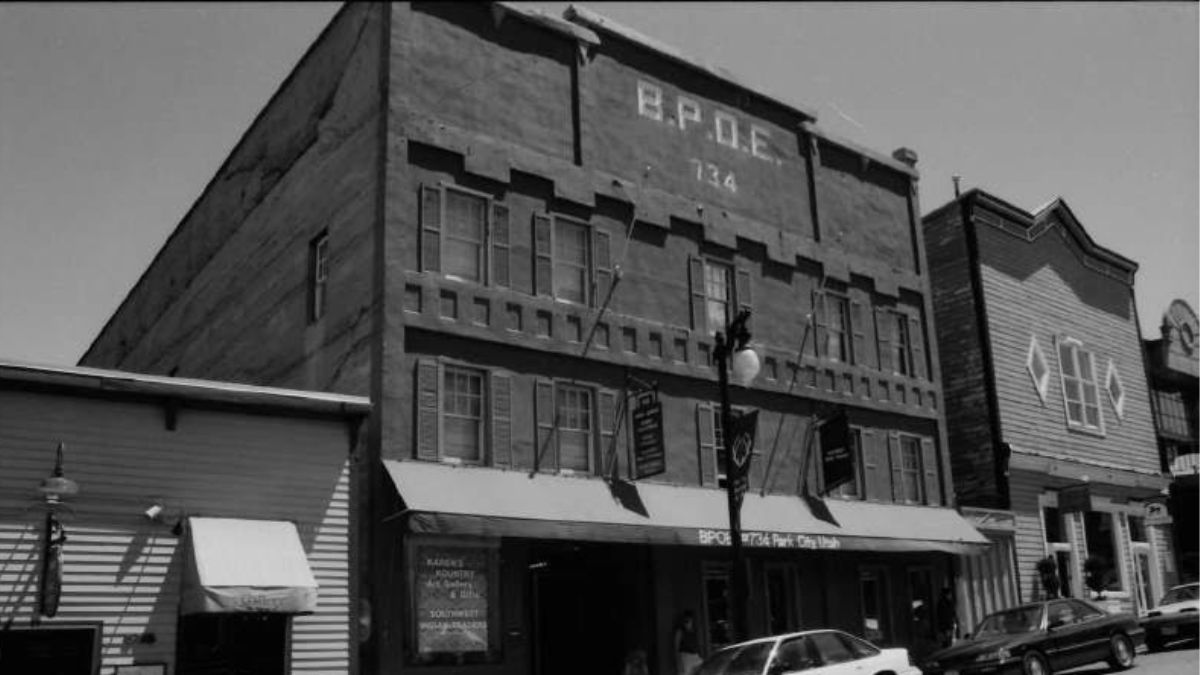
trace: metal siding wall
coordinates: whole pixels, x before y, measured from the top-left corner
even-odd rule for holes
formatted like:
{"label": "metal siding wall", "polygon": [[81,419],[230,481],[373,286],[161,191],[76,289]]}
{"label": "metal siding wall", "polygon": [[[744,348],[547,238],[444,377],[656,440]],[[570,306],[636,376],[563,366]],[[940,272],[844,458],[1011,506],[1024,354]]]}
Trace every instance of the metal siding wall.
{"label": "metal siding wall", "polygon": [[[113,674],[115,666],[137,662],[166,662],[174,673],[176,625],[183,545],[169,530],[181,514],[295,521],[319,587],[318,612],[292,621],[292,673],[347,673],[350,657],[348,436],[340,422],[180,410],[176,432],[166,430],[161,406],[0,391],[0,621],[26,625],[36,612],[43,510],[31,509],[38,484],[52,471],[56,444],[65,441],[65,474],[80,484],[80,494],[68,500],[75,513],[65,512],[64,581],[59,613],[51,622],[103,621],[102,673]],[[164,505],[163,522],[149,522],[142,513],[158,497]],[[155,633],[154,644],[140,644],[139,635]]]}

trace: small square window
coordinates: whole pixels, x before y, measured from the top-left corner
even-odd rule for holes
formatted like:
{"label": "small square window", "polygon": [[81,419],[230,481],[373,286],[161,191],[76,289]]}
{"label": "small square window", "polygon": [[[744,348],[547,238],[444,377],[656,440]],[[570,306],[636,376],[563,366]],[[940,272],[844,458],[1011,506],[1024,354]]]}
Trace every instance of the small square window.
{"label": "small square window", "polygon": [[1045,405],[1048,388],[1050,374],[1042,351],[1035,336],[1031,336],[1026,362],[1026,367],[1042,404]]}
{"label": "small square window", "polygon": [[1106,389],[1113,408],[1119,419],[1123,418],[1123,408],[1125,397],[1125,393],[1117,370],[1114,362],[1110,359],[1108,363],[1107,374],[1105,379],[1106,383]]}

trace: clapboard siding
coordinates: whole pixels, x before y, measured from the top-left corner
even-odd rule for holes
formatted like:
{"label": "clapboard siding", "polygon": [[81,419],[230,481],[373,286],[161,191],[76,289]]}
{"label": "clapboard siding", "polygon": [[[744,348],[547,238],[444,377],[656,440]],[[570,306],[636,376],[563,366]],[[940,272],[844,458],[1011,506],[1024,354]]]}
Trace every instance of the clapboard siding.
{"label": "clapboard siding", "polygon": [[[319,588],[317,612],[292,621],[291,670],[295,673],[348,673],[350,666],[351,624],[349,535],[350,483],[347,458],[348,436],[342,422],[182,409],[174,431],[166,430],[163,408],[157,405],[2,391],[0,403],[0,621],[28,622],[36,611],[43,511],[27,509],[41,480],[51,472],[57,443],[65,442],[65,473],[80,484],[80,494],[68,500],[73,510],[62,515],[68,538],[64,550],[64,583],[59,613],[51,622],[103,621],[102,673],[113,673],[117,665],[161,661],[174,673],[176,626],[184,546],[169,530],[181,515],[289,520],[295,522]],[[142,512],[157,498],[165,506],[162,523],[148,522]],[[137,641],[144,632],[156,635],[153,645]]]}
{"label": "clapboard siding", "polygon": [[[1055,453],[1066,459],[1111,463],[1125,468],[1157,472],[1159,463],[1131,287],[1085,267],[1078,254],[1064,238],[1048,232],[1031,243],[986,225],[977,227],[980,248],[982,285],[985,293],[1002,432],[1006,441]],[[1105,433],[1100,435],[1068,431],[1055,337],[1067,336],[1079,339],[1093,355]],[[1051,373],[1045,404],[1040,400],[1025,366],[1031,336],[1038,340]],[[1125,391],[1123,416],[1118,417],[1106,394],[1104,379],[1110,359],[1115,365]],[[1092,299],[1096,294],[1103,295],[1104,303]],[[1028,276],[1014,276],[1017,268]]]}

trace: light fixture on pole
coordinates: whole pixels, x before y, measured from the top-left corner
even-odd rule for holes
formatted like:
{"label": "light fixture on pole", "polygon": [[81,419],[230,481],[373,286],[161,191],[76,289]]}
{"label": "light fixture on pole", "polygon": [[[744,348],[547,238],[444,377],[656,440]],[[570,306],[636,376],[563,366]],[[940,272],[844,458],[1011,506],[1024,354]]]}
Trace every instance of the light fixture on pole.
{"label": "light fixture on pole", "polygon": [[729,514],[732,574],[730,593],[732,641],[747,639],[747,611],[746,604],[748,589],[741,538],[740,512],[742,499],[745,492],[752,439],[748,442],[735,436],[734,421],[729,400],[730,376],[739,386],[748,386],[756,376],[760,366],[758,356],[748,345],[751,336],[746,325],[750,315],[750,310],[742,310],[724,330],[715,335],[714,357],[718,371],[721,407],[722,440],[725,452],[726,494]]}
{"label": "light fixture on pole", "polygon": [[42,563],[38,597],[40,614],[46,617],[55,617],[61,595],[62,579],[62,549],[66,539],[65,531],[57,516],[57,511],[66,506],[62,501],[62,497],[78,494],[79,488],[78,483],[64,476],[63,465],[63,452],[64,444],[60,442],[57,448],[55,466],[51,475],[42,481],[39,491],[44,497],[46,516],[42,555]]}

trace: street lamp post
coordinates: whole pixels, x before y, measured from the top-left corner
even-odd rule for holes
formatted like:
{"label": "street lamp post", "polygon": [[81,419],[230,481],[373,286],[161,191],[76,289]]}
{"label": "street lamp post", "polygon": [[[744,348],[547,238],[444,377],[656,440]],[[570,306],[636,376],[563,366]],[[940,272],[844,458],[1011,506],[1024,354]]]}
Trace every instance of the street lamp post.
{"label": "street lamp post", "polygon": [[731,369],[736,383],[745,387],[753,380],[759,369],[758,356],[747,346],[751,336],[746,325],[751,311],[743,309],[725,329],[715,335],[714,356],[718,370],[721,408],[722,442],[724,446],[727,502],[728,506],[732,572],[730,592],[731,620],[731,636],[735,642],[747,638],[747,606],[748,586],[743,559],[740,516],[742,493],[738,491],[743,479],[741,467],[735,462],[732,413],[729,398],[730,373]]}

